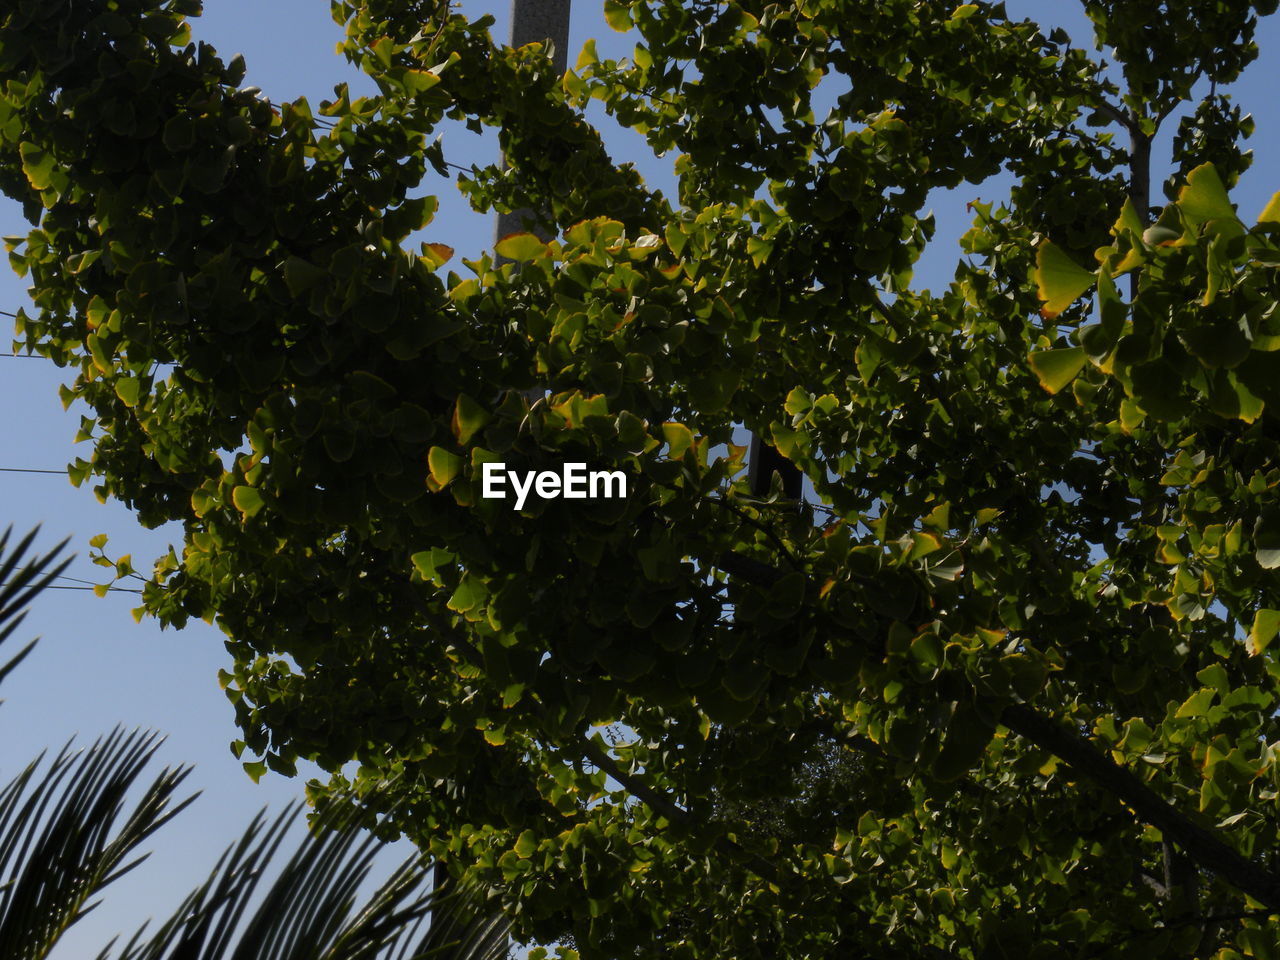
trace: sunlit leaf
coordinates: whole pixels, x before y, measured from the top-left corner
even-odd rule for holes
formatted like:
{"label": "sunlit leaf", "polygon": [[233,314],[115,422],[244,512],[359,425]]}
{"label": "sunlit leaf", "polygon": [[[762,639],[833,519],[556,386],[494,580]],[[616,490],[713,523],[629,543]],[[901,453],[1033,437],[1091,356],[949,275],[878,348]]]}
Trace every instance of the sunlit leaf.
{"label": "sunlit leaf", "polygon": [[1062,250],[1050,241],[1044,241],[1037,251],[1035,275],[1040,298],[1043,302],[1042,313],[1048,320],[1056,317],[1082,295],[1095,281],[1095,275],[1081,267]]}

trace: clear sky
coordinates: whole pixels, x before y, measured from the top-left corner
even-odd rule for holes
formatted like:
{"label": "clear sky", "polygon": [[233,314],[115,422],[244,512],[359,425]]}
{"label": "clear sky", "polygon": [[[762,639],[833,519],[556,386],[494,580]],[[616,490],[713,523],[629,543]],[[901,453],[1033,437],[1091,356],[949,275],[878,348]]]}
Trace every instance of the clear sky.
{"label": "clear sky", "polygon": [[[204,796],[157,837],[153,859],[113,888],[100,909],[64,939],[56,960],[91,956],[116,932],[130,932],[148,916],[164,917],[263,804],[281,805],[301,792],[302,782],[269,775],[255,786],[228,752],[228,742],[236,736],[230,707],[217,686],[216,671],[227,662],[219,631],[198,622],[182,632],[161,632],[152,620],[136,626],[129,612],[138,598],[124,593],[99,599],[86,590],[49,591],[10,644],[11,652],[26,635],[44,636],[35,654],[5,683],[0,718],[0,779],[6,780],[40,750],[76,735],[83,743],[117,724],[157,729],[170,735],[160,754],[164,762],[197,764],[189,784]],[[372,92],[372,86],[333,52],[341,33],[323,0],[206,0],[206,14],[194,24],[194,33],[224,54],[244,53],[248,66],[247,80],[277,103],[305,95],[314,103],[331,96],[334,83],[348,81],[356,92]],[[113,554],[132,553],[137,568],[147,570],[177,530],[142,531],[121,504],[99,505],[87,487],[76,491],[63,476],[0,473],[0,495],[7,506],[0,519],[21,531],[42,522],[45,546],[68,536],[79,556],[68,575],[92,581],[104,572],[87,561],[89,537],[107,532]],[[0,358],[0,398],[9,414],[0,430],[0,467],[59,469],[86,450],[73,445],[79,414],[62,410],[56,391],[64,372],[41,360]],[[1274,89],[1280,52],[1280,18],[1272,17],[1260,29],[1261,58],[1231,92],[1257,120],[1254,166],[1234,195],[1246,220],[1256,215],[1280,183],[1280,109]],[[940,233],[919,280],[934,289],[945,285],[955,258],[954,241],[969,225],[964,205],[975,198],[999,200],[1003,187],[995,181],[935,198]],[[448,181],[440,180],[441,212],[426,232],[428,239],[445,242],[471,257],[491,242],[491,220],[471,212]],[[630,42],[604,26],[598,0],[576,0],[569,56],[571,64],[587,37],[600,37],[602,56],[626,56]],[[1078,4],[1052,0],[1009,0],[1009,13],[1066,27],[1082,46],[1091,42]],[[446,155],[454,164],[489,163],[496,155],[496,140],[451,127],[444,135]],[[11,311],[26,303],[25,282],[0,269],[0,309]],[[465,0],[467,13],[491,10],[498,18],[495,35],[505,36],[507,0]],[[0,200],[0,234],[23,234],[28,229],[15,204]],[[634,136],[606,135],[617,160],[633,159]],[[672,159],[639,163],[646,176],[661,180]]]}

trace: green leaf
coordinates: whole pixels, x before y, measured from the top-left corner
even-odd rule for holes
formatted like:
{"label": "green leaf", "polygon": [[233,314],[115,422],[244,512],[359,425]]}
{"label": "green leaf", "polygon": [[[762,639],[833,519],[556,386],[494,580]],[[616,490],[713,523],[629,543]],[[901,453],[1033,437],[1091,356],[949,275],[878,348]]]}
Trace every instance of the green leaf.
{"label": "green leaf", "polygon": [[439,586],[444,586],[441,571],[441,567],[452,563],[456,558],[455,554],[438,547],[434,547],[429,550],[417,552],[412,555],[411,560],[418,575],[424,580],[429,581]]}
{"label": "green leaf", "polygon": [[802,573],[792,572],[784,576],[769,588],[767,599],[767,609],[771,617],[781,620],[786,620],[795,616],[799,611],[804,600],[806,579]]}
{"label": "green leaf", "polygon": [[691,430],[685,425],[674,422],[669,422],[662,425],[662,431],[665,441],[669,446],[668,455],[671,460],[679,460],[694,442],[694,436]]}
{"label": "green leaf", "polygon": [[1195,168],[1188,175],[1187,182],[1180,192],[1177,203],[1186,221],[1193,226],[1215,219],[1235,219],[1235,211],[1231,204],[1226,190],[1213,164],[1207,162]]}
{"label": "green leaf", "polygon": [[613,30],[620,32],[627,32],[631,27],[631,22],[629,6],[617,0],[605,0],[603,12],[606,21]]}
{"label": "green leaf", "polygon": [[1066,348],[1032,352],[1029,358],[1031,366],[1043,388],[1052,394],[1056,394],[1073,380],[1083,367],[1087,359],[1087,353],[1084,347]]}
{"label": "green leaf", "polygon": [[1265,651],[1280,629],[1280,610],[1261,608],[1256,613],[1247,641],[1247,648],[1251,654],[1258,655]]}
{"label": "green leaf", "polygon": [[1188,719],[1197,718],[1204,715],[1210,707],[1217,694],[1215,690],[1206,687],[1195,692],[1181,704],[1175,714],[1176,719]]}
{"label": "green leaf", "polygon": [[1043,303],[1041,313],[1047,320],[1056,317],[1084,293],[1095,281],[1095,275],[1081,267],[1056,245],[1046,239],[1037,251],[1035,275],[1039,296]]}
{"label": "green leaf", "polygon": [[1128,234],[1140,238],[1146,228],[1135,207],[1131,198],[1126,197],[1121,213],[1111,228],[1112,235],[1117,236]]}
{"label": "green leaf", "polygon": [[910,648],[910,655],[917,663],[929,670],[935,669],[941,664],[943,657],[943,646],[936,633],[928,630],[919,634],[912,640]]}
{"label": "green leaf", "polygon": [[536,836],[532,830],[525,830],[519,836],[513,848],[520,859],[527,859],[533,855],[538,846]]}
{"label": "green leaf", "polygon": [[433,72],[419,69],[406,69],[399,77],[406,90],[410,95],[427,91],[439,83],[441,78]]}
{"label": "green leaf", "polygon": [[532,260],[546,252],[548,246],[533,233],[525,232],[517,232],[505,236],[498,241],[495,246],[495,252],[500,256],[516,262],[520,262]]}
{"label": "green leaf", "polygon": [[33,188],[37,190],[47,189],[52,183],[56,164],[54,156],[33,143],[23,141],[19,148],[23,171]]}
{"label": "green leaf", "polygon": [[307,261],[297,256],[291,256],[285,261],[283,270],[286,283],[291,295],[296,297],[310,289],[325,279],[329,275],[326,271]]}
{"label": "green leaf", "polygon": [[1271,198],[1261,213],[1258,218],[1258,223],[1280,223],[1280,191],[1277,191]]}
{"label": "green leaf", "polygon": [[909,563],[923,558],[941,549],[943,545],[941,538],[933,533],[922,531],[916,531],[911,534],[911,546],[905,558]]}
{"label": "green leaf", "polygon": [[483,582],[469,572],[464,574],[458,586],[453,593],[447,603],[448,608],[457,612],[465,614],[482,605],[488,599],[488,588]]}
{"label": "green leaf", "polygon": [[808,412],[813,404],[813,399],[804,388],[797,386],[790,391],[784,403],[784,410],[793,416],[800,416]]}
{"label": "green leaf", "polygon": [[957,706],[948,726],[941,750],[934,762],[932,770],[935,777],[944,782],[951,782],[960,778],[981,759],[994,734],[994,728],[983,719],[971,704],[962,700]]}
{"label": "green leaf", "polygon": [[432,271],[443,265],[452,258],[455,252],[454,248],[442,243],[434,242],[426,242],[421,245],[422,254],[421,259]]}
{"label": "green leaf", "polygon": [[137,378],[125,377],[116,380],[114,386],[116,394],[127,407],[135,407],[138,402],[141,390],[141,383]]}
{"label": "green leaf", "polygon": [[465,462],[463,458],[441,447],[433,446],[428,450],[428,463],[430,479],[435,485],[435,489],[441,489],[453,481],[459,474]]}
{"label": "green leaf", "polygon": [[452,429],[455,436],[461,444],[466,444],[477,431],[481,429],[492,420],[492,415],[468,396],[464,394],[459,394],[456,401],[452,419]]}
{"label": "green leaf", "polygon": [[252,486],[239,485],[232,490],[232,501],[234,505],[246,518],[254,516],[263,508],[264,501],[260,492]]}

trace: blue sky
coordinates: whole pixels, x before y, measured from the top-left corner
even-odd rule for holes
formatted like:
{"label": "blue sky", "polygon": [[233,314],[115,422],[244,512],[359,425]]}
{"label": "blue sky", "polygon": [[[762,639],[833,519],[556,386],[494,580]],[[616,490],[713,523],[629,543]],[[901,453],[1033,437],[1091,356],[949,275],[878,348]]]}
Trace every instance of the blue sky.
{"label": "blue sky", "polygon": [[[161,632],[152,620],[136,626],[129,612],[137,597],[116,594],[100,599],[88,591],[62,590],[47,593],[11,646],[25,635],[43,635],[39,649],[3,687],[0,778],[8,779],[39,750],[78,735],[83,741],[118,724],[157,729],[169,734],[160,758],[171,764],[196,763],[189,785],[204,792],[201,800],[158,836],[153,859],[111,891],[102,908],[68,936],[55,956],[60,960],[93,955],[114,932],[128,932],[149,916],[164,916],[263,804],[281,805],[301,792],[302,781],[269,776],[255,786],[228,752],[235,733],[231,710],[216,684],[216,671],[227,664],[218,630],[198,623],[181,632]],[[276,103],[305,95],[314,103],[331,95],[334,83],[346,81],[358,92],[372,87],[333,52],[341,33],[323,0],[206,0],[207,12],[194,26],[194,33],[226,55],[243,52],[249,68],[246,83],[258,86]],[[0,520],[22,530],[42,522],[46,546],[68,535],[79,557],[68,574],[92,581],[102,572],[87,562],[89,537],[107,532],[113,554],[130,553],[144,571],[177,532],[140,530],[123,505],[99,505],[88,489],[76,490],[61,476],[0,473],[0,490],[8,508]],[[0,467],[57,469],[85,451],[72,443],[78,422],[77,411],[63,412],[56,393],[63,372],[40,360],[0,359],[0,397],[10,414],[0,434]],[[1280,182],[1280,105],[1273,89],[1280,50],[1280,18],[1264,21],[1259,37],[1263,55],[1231,92],[1256,119],[1255,165],[1234,195],[1246,220],[1257,214]],[[935,197],[940,233],[919,282],[936,288],[945,284],[955,259],[954,240],[969,226],[964,204],[976,198],[1000,199],[1001,185],[995,182]],[[441,212],[425,234],[470,258],[491,242],[491,219],[471,212],[448,181],[440,180]],[[577,0],[569,53],[571,64],[587,37],[600,37],[602,55],[625,56],[631,43],[605,27],[597,0]],[[1008,12],[1066,28],[1085,46],[1090,35],[1077,4],[1036,0],[1009,0]],[[454,163],[492,162],[496,141],[458,128],[445,131],[446,156]],[[12,311],[26,302],[25,282],[0,270],[0,309]],[[1,201],[0,234],[25,233],[27,228],[15,204]],[[504,36],[507,6],[466,0],[469,14],[491,10],[499,20],[495,35]],[[634,136],[615,134],[605,138],[619,161],[638,145]],[[661,181],[672,159],[639,163],[645,175]]]}

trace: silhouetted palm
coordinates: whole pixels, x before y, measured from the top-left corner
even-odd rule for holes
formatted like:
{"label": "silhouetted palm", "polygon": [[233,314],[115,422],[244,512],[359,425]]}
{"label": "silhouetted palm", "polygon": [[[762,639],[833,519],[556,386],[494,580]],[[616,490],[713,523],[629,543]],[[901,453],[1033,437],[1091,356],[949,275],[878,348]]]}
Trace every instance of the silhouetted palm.
{"label": "silhouetted palm", "polygon": [[[362,903],[357,899],[382,844],[349,821],[314,824],[272,882],[263,880],[300,813],[296,804],[271,821],[261,813],[167,921],[150,932],[144,928],[121,946],[114,940],[99,953],[96,960],[501,960],[508,952],[505,923],[483,907],[476,890],[439,894],[431,888],[431,868],[416,856],[405,861]],[[77,751],[69,743],[48,762],[41,755],[0,790],[0,956],[9,960],[39,960],[49,955],[62,933],[96,906],[102,889],[146,859],[139,846],[193,800],[175,796],[191,768],[164,768],[147,783],[145,776],[161,739],[156,734],[118,730]],[[0,644],[12,637],[31,601],[65,569],[68,561],[58,561],[65,543],[42,555],[30,556],[35,530],[10,548],[10,531],[0,536]],[[34,641],[0,667],[0,681],[31,651]]]}

